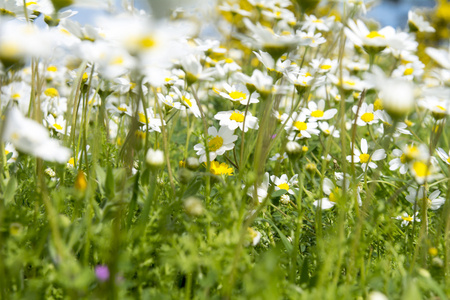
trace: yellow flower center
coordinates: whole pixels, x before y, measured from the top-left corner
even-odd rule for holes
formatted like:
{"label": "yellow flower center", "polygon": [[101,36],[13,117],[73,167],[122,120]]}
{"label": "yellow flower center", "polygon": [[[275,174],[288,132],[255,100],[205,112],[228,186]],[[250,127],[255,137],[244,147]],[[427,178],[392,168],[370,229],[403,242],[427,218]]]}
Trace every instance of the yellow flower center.
{"label": "yellow flower center", "polygon": [[156,42],[151,36],[146,36],[139,40],[139,46],[143,48],[144,49],[149,49],[155,46]]}
{"label": "yellow flower center", "polygon": [[321,68],[320,69],[324,70],[328,70],[331,69],[331,65],[323,65],[319,67]]}
{"label": "yellow flower center", "polygon": [[192,102],[189,100],[191,99],[189,99],[184,96],[182,96],[182,100],[190,107],[192,107]]}
{"label": "yellow flower center", "polygon": [[68,164],[72,165],[73,167],[74,165],[74,157],[71,157],[68,162]]}
{"label": "yellow flower center", "polygon": [[45,90],[44,93],[46,96],[54,98],[52,97],[58,97],[59,95],[58,91],[54,88],[49,88]]}
{"label": "yellow flower center", "polygon": [[280,189],[283,189],[287,191],[289,190],[289,185],[287,183],[283,183],[276,186]]}
{"label": "yellow flower center", "polygon": [[408,146],[405,155],[406,153],[406,159],[408,160],[412,160],[418,156],[419,152],[418,148],[415,146]]}
{"label": "yellow flower center", "polygon": [[127,110],[128,109],[124,106],[120,106],[119,105],[118,110],[122,112],[126,112]]}
{"label": "yellow flower center", "polygon": [[404,164],[407,162],[407,158],[405,154],[402,154],[400,158],[401,163]]}
{"label": "yellow flower center", "polygon": [[376,38],[385,38],[385,36],[381,34],[376,31],[372,31],[367,35],[366,36],[366,37],[371,39]]}
{"label": "yellow flower center", "polygon": [[369,162],[370,155],[368,154],[362,153],[364,154],[360,154],[359,159],[360,157],[360,162],[362,163],[366,163]]}
{"label": "yellow flower center", "polygon": [[56,66],[49,66],[47,69],[47,71],[52,72],[56,72],[58,70]]}
{"label": "yellow flower center", "polygon": [[324,113],[324,112],[320,110],[316,110],[317,111],[313,111],[311,114],[312,117],[318,118],[323,117]]}
{"label": "yellow flower center", "polygon": [[430,175],[431,173],[426,163],[418,161],[416,161],[415,163],[414,161],[412,168],[414,171],[417,177],[425,177]]}
{"label": "yellow flower center", "polygon": [[383,104],[381,99],[376,99],[376,101],[374,103],[374,109],[375,111],[380,110],[384,109],[383,108]]}
{"label": "yellow flower center", "polygon": [[449,163],[450,165],[450,157],[448,158],[447,159],[447,163]]}
{"label": "yellow flower center", "polygon": [[344,82],[342,83],[352,86],[356,85],[355,84],[355,82],[353,81],[348,80],[344,80]]}
{"label": "yellow flower center", "polygon": [[233,59],[229,58],[225,59],[225,62],[228,64],[230,64],[234,62]]}
{"label": "yellow flower center", "polygon": [[116,65],[122,65],[124,62],[124,60],[122,56],[116,56],[116,58],[115,56],[111,62],[111,64]]}
{"label": "yellow flower center", "polygon": [[374,114],[372,113],[364,113],[361,117],[361,118],[364,122],[368,123],[374,120]]}
{"label": "yellow flower center", "polygon": [[410,127],[414,124],[409,120],[406,120],[404,121],[407,126]]}
{"label": "yellow flower center", "polygon": [[6,156],[11,152],[5,149],[5,154]]}
{"label": "yellow flower center", "polygon": [[294,125],[299,131],[306,130],[307,130],[307,124],[304,122],[296,121],[295,120]]}
{"label": "yellow flower center", "polygon": [[140,112],[138,113],[139,121],[142,123],[147,123],[147,121],[144,113]]}
{"label": "yellow flower center", "polygon": [[329,196],[329,200],[332,202],[336,202],[337,198],[337,194],[338,196],[340,192],[340,188],[339,187],[335,187],[333,191],[334,192],[331,192]]}
{"label": "yellow flower center", "polygon": [[413,74],[414,70],[413,68],[406,68],[403,74],[403,75],[407,76]]}
{"label": "yellow flower center", "polygon": [[54,125],[53,123],[53,127],[58,130],[62,130],[64,128],[60,125],[55,123]]}
{"label": "yellow flower center", "polygon": [[436,107],[443,111],[446,111],[446,108],[442,107],[444,106],[437,105]]}
{"label": "yellow flower center", "polygon": [[11,96],[13,100],[14,99],[19,99],[20,98],[20,94],[18,93],[16,93]]}
{"label": "yellow flower center", "polygon": [[231,120],[241,123],[244,121],[244,114],[243,114],[239,112],[232,112],[231,117],[230,115],[230,120]]}
{"label": "yellow flower center", "polygon": [[215,136],[214,138],[210,139],[208,143],[209,151],[213,152],[216,151],[222,147],[223,143],[223,138],[220,136]]}
{"label": "yellow flower center", "polygon": [[233,99],[235,100],[238,99],[246,99],[246,94],[243,92],[238,91],[234,91],[230,93],[229,92],[229,96]]}
{"label": "yellow flower center", "polygon": [[408,215],[409,216],[402,216],[401,218],[406,221],[411,222],[413,221],[413,218],[412,217]]}
{"label": "yellow flower center", "polygon": [[88,79],[88,75],[85,71],[82,76],[82,81],[86,81]]}

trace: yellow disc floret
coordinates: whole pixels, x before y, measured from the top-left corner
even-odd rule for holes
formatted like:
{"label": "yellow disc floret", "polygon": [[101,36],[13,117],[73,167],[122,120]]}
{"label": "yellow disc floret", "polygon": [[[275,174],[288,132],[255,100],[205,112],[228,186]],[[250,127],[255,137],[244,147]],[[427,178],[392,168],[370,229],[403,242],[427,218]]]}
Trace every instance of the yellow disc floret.
{"label": "yellow disc floret", "polygon": [[222,147],[223,143],[223,138],[220,136],[215,136],[215,137],[209,140],[208,145],[209,151],[213,151],[212,152],[216,151]]}

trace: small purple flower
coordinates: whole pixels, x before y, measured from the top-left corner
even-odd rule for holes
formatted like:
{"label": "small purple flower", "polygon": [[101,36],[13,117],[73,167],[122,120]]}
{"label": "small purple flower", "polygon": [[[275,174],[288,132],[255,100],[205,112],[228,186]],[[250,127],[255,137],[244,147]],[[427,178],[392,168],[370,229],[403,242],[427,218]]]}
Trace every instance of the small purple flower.
{"label": "small purple flower", "polygon": [[277,135],[276,134],[272,135],[271,139],[272,138],[273,139],[275,139]]}
{"label": "small purple flower", "polygon": [[110,276],[110,273],[108,267],[105,265],[99,265],[95,267],[95,272],[97,279],[103,282],[108,280]]}

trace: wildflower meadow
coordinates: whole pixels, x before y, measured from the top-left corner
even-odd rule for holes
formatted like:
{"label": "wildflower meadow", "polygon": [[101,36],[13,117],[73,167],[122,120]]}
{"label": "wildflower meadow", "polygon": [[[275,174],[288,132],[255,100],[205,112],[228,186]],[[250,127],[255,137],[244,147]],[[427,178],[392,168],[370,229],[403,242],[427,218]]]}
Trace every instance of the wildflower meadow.
{"label": "wildflower meadow", "polygon": [[[438,0],[433,8],[412,8],[402,28],[384,27],[365,15],[376,3],[362,0],[151,0],[145,1],[57,0],[0,0],[0,299],[436,299],[450,298],[450,124],[450,3]],[[88,9],[98,12],[84,25],[74,19]]]}

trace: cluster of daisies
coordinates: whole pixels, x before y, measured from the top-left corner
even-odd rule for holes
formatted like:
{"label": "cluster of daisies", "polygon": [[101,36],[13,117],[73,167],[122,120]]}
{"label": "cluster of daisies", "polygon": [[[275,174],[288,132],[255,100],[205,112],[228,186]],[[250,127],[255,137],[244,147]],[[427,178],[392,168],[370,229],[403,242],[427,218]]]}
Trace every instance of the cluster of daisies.
{"label": "cluster of daisies", "polygon": [[[67,2],[54,0],[21,1],[3,0],[0,5],[1,108],[5,115],[3,138],[7,163],[14,163],[22,152],[50,162],[65,163],[70,167],[76,167],[81,155],[89,151],[89,145],[84,145],[78,137],[91,131],[81,125],[106,114],[102,121],[109,140],[119,149],[127,142],[131,129],[137,139],[150,140],[152,148],[163,147],[157,139],[166,134],[165,127],[178,126],[177,132],[187,131],[186,146],[176,159],[184,161],[193,156],[214,174],[227,176],[251,170],[253,166],[242,156],[255,151],[244,140],[271,134],[269,159],[277,164],[302,160],[312,170],[323,161],[334,161],[338,168],[346,163],[354,168],[354,178],[364,178],[369,174],[383,176],[387,168],[380,168],[388,158],[392,174],[417,185],[409,187],[405,200],[414,204],[408,212],[417,211],[417,205],[427,202],[430,209],[436,210],[444,203],[439,190],[429,188],[427,184],[443,176],[443,168],[450,164],[449,152],[437,143],[445,131],[445,122],[450,110],[450,53],[443,47],[427,47],[419,57],[416,33],[430,34],[435,30],[420,14],[411,11],[405,29],[380,28],[363,20],[366,10],[363,1],[341,1],[342,10],[330,15],[301,14],[295,0],[254,0],[218,1],[217,5],[202,7],[203,18],[198,18],[198,11],[172,7],[171,18],[159,18],[154,14],[126,5],[122,12],[99,17],[90,25],[82,25],[70,19],[77,13],[67,8]],[[276,169],[268,162],[257,184],[247,187],[247,193],[261,202],[268,197],[268,190],[286,190],[279,203],[289,205],[298,194],[298,174],[288,174],[289,168]],[[359,182],[350,186],[345,173],[318,169],[321,191],[315,191],[315,207],[328,210],[340,201],[342,190],[355,191],[355,203],[362,204],[365,185]],[[190,141],[192,130],[202,130],[193,145]],[[428,128],[430,139],[416,135]],[[400,217],[406,222],[418,219],[407,214]],[[344,157],[342,147],[348,150]]]}

